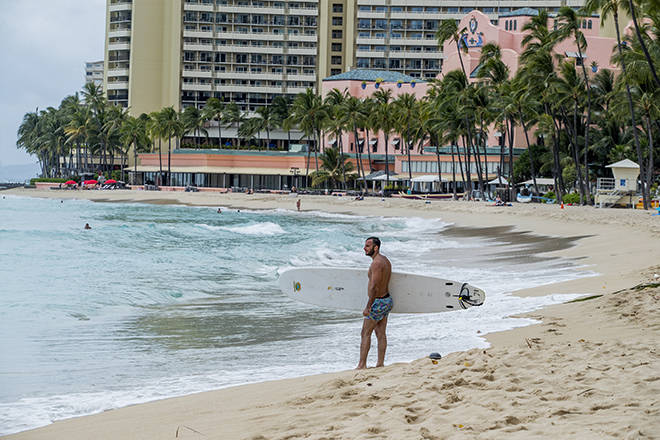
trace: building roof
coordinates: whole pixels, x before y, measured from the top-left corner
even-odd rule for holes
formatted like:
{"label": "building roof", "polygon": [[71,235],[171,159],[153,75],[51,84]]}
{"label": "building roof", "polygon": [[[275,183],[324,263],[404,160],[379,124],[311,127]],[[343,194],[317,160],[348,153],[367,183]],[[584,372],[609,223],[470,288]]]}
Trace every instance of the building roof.
{"label": "building roof", "polygon": [[506,17],[527,16],[537,16],[539,15],[539,11],[535,9],[531,8],[521,8],[508,12],[499,14],[498,18],[499,17]]}
{"label": "building roof", "polygon": [[393,71],[382,70],[360,69],[356,69],[325,78],[323,81],[339,81],[343,80],[366,81],[372,81],[374,82],[378,79],[382,79],[383,82],[396,82],[400,81],[406,83],[414,82],[421,83],[426,81]]}
{"label": "building roof", "polygon": [[628,159],[625,159],[620,161],[606,166],[608,168],[631,168],[638,169],[639,165],[636,163]]}

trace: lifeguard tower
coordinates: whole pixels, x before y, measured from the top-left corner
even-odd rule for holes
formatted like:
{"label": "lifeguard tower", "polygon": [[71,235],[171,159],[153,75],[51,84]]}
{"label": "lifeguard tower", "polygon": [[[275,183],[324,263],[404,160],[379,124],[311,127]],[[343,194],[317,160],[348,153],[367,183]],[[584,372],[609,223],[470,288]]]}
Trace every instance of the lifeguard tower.
{"label": "lifeguard tower", "polygon": [[597,183],[597,190],[595,198],[596,204],[600,207],[607,207],[618,206],[631,207],[638,202],[639,198],[637,194],[637,182],[639,174],[639,165],[629,159],[625,159],[620,161],[606,166],[612,170],[613,178],[598,178]]}

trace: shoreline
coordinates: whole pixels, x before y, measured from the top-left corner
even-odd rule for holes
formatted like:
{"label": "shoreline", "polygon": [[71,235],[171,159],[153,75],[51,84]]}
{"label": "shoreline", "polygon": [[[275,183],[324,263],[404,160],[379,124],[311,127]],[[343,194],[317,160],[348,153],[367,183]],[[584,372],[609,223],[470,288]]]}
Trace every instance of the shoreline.
{"label": "shoreline", "polygon": [[[184,438],[200,438],[199,433],[227,438],[268,438],[312,438],[403,438],[412,433],[423,438],[452,435],[473,437],[478,432],[466,430],[469,425],[478,430],[478,418],[469,423],[450,423],[442,435],[420,421],[419,411],[431,416],[434,412],[420,399],[398,418],[399,422],[383,431],[360,418],[361,412],[370,413],[378,407],[374,402],[381,399],[392,400],[390,389],[405,388],[408,375],[416,380],[425,374],[427,383],[438,370],[426,358],[407,364],[394,364],[378,370],[370,369],[362,373],[348,371],[245,385],[131,406],[93,415],[59,421],[45,427],[10,435],[5,438],[86,438],[93,434],[96,438],[137,437],[135,430],[138,425],[151,434],[141,438],[173,437],[172,430],[174,419],[178,420],[177,435]],[[534,350],[542,345],[548,334],[559,339],[562,332],[558,324],[577,329],[592,339],[599,337],[576,310],[587,309],[597,303],[610,301],[616,291],[649,281],[649,266],[660,260],[660,251],[653,241],[660,237],[660,221],[644,211],[600,210],[588,207],[567,207],[563,210],[553,205],[515,205],[511,207],[494,207],[474,202],[434,201],[430,204],[415,200],[368,198],[362,201],[330,196],[301,196],[303,211],[320,211],[352,215],[439,218],[459,228],[500,228],[502,234],[525,232],[570,240],[569,246],[542,252],[544,256],[559,256],[580,262],[585,269],[597,271],[600,275],[515,291],[513,295],[532,296],[554,293],[580,293],[605,296],[591,301],[547,307],[525,316],[541,320],[540,324],[485,335],[492,348],[484,350],[477,349],[449,355],[439,363],[454,371],[475,370],[464,363],[486,363],[496,352],[510,360],[516,350]],[[21,188],[4,192],[17,196],[116,202],[161,203],[245,209],[295,209],[296,196],[255,194],[161,193],[138,191],[42,191]],[[345,426],[323,429],[325,437],[308,423],[323,405],[323,399],[314,397],[314,389],[335,388],[336,392],[324,396],[339,405],[336,411],[353,408],[343,416],[357,420]],[[456,402],[445,403],[440,412],[460,411],[462,405],[478,400],[480,393],[490,390],[472,391],[472,398],[455,395]],[[519,420],[500,424],[492,433],[524,433],[528,430],[519,417],[511,416]],[[465,384],[453,384],[443,370],[443,382],[436,393],[443,399]],[[271,402],[265,405],[249,406],[253,400]],[[173,411],[177,414],[171,421],[168,417]],[[481,382],[497,382],[481,378]],[[415,387],[406,392],[415,394]],[[301,417],[308,422],[296,421]]]}

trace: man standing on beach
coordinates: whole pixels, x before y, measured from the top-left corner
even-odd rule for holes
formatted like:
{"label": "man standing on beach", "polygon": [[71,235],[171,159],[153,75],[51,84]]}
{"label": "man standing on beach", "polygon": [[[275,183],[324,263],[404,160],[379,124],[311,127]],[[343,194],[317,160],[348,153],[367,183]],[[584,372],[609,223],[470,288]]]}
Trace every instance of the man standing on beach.
{"label": "man standing on beach", "polygon": [[361,336],[360,357],[357,369],[365,369],[368,354],[371,344],[371,334],[375,331],[378,342],[378,358],[376,367],[383,367],[387,344],[386,329],[388,315],[392,308],[393,302],[388,289],[391,273],[391,263],[386,257],[380,254],[380,240],[376,237],[369,237],[365,243],[364,250],[366,255],[372,257],[372,263],[368,272],[369,281],[368,286],[368,301],[363,313],[364,318]]}

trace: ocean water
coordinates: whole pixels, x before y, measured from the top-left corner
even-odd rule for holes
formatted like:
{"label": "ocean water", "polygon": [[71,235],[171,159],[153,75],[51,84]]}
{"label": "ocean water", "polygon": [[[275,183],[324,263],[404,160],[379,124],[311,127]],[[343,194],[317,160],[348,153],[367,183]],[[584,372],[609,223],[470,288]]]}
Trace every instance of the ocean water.
{"label": "ocean water", "polygon": [[[525,253],[524,246],[491,238],[450,234],[451,226],[440,219],[362,217],[313,212],[224,210],[220,215],[211,207],[101,203],[36,199],[7,196],[0,199],[0,435],[45,425],[59,419],[94,413],[132,404],[246,383],[349,369],[356,366],[362,317],[358,314],[317,308],[290,300],[277,289],[278,270],[294,266],[368,267],[370,259],[361,251],[365,237],[378,235],[395,269],[470,282],[488,292],[485,306],[441,314],[392,315],[389,323],[387,363],[414,360],[434,352],[446,353],[487,346],[483,334],[531,324],[533,320],[508,317],[572,298],[558,295],[522,299],[510,295],[510,291],[590,275],[578,270],[575,262],[558,259],[512,259],[504,256]],[[372,350],[369,364],[373,366],[376,349]],[[93,229],[82,229],[87,222]]]}

